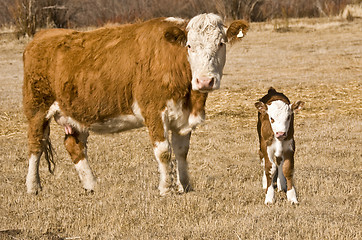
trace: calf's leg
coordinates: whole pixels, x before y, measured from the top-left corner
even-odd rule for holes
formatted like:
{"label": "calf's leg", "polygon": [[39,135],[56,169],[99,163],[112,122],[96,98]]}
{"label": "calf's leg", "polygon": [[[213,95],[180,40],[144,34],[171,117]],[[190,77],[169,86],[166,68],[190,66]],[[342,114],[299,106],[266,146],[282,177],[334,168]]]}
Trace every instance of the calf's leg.
{"label": "calf's leg", "polygon": [[298,204],[297,196],[296,193],[295,189],[293,185],[293,181],[294,165],[294,152],[290,151],[285,154],[285,157],[283,167],[283,173],[286,179],[287,185],[287,200],[291,202],[293,204]]}
{"label": "calf's leg", "polygon": [[266,195],[264,204],[272,204],[275,202],[274,193],[274,187],[272,183],[276,170],[276,165],[268,159],[270,158],[266,156],[265,161],[265,173],[267,182]]}
{"label": "calf's leg", "polygon": [[278,165],[277,169],[277,173],[274,178],[276,183],[277,188],[279,192],[282,191],[286,192],[287,191],[286,180],[283,174],[283,169],[282,171],[284,160],[281,158],[277,157],[277,165]]}
{"label": "calf's leg", "polygon": [[267,180],[265,170],[265,161],[264,156],[261,161],[261,165],[263,168],[262,184],[263,189],[266,190],[267,188]]}

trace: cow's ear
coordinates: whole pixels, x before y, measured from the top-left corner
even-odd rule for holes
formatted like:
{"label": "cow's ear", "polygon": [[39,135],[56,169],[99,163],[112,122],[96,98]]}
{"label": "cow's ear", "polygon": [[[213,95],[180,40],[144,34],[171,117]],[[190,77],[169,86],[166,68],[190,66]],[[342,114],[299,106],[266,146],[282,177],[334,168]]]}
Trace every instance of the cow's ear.
{"label": "cow's ear", "polygon": [[263,102],[259,101],[255,103],[255,107],[257,108],[260,113],[265,113],[267,111],[267,107]]}
{"label": "cow's ear", "polygon": [[233,42],[244,37],[246,34],[249,28],[249,24],[247,21],[243,20],[237,20],[233,22],[232,22],[228,29],[227,29],[226,33],[228,41],[229,42]]}
{"label": "cow's ear", "polygon": [[302,101],[298,101],[296,102],[291,105],[291,109],[295,112],[297,112],[302,109],[305,103]]}
{"label": "cow's ear", "polygon": [[164,34],[165,39],[169,42],[175,44],[179,44],[183,46],[186,46],[186,32],[181,29],[177,27],[171,27],[167,28]]}

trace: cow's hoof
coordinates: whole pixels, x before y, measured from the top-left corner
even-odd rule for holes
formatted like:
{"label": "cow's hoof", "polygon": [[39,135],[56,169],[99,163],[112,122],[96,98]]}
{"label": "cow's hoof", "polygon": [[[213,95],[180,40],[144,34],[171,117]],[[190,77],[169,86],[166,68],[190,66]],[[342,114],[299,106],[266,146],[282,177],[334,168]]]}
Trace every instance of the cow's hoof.
{"label": "cow's hoof", "polygon": [[94,190],[92,189],[84,189],[86,195],[93,195],[94,194]]}
{"label": "cow's hoof", "polygon": [[95,188],[97,184],[97,179],[92,175],[94,174],[91,174],[87,175],[81,177],[82,184],[84,189],[88,191],[94,191]]}
{"label": "cow's hoof", "polygon": [[30,184],[27,180],[26,184],[27,188],[27,192],[28,194],[37,195],[42,189],[41,185],[39,184],[41,183],[35,182],[36,183],[32,182]]}
{"label": "cow's hoof", "polygon": [[27,190],[27,193],[31,195],[38,195],[41,190],[42,189],[30,189],[32,190]]}
{"label": "cow's hoof", "polygon": [[176,190],[176,191],[178,194],[182,194],[185,193],[185,190],[183,186],[181,185],[182,186],[178,186]]}
{"label": "cow's hoof", "polygon": [[160,192],[160,196],[165,196],[170,194],[171,193],[171,189],[169,188],[164,188],[166,187],[162,188],[160,186],[159,190]]}
{"label": "cow's hoof", "polygon": [[176,192],[179,194],[187,193],[188,192],[193,191],[193,190],[190,184],[188,183],[181,184],[180,182],[176,184]]}

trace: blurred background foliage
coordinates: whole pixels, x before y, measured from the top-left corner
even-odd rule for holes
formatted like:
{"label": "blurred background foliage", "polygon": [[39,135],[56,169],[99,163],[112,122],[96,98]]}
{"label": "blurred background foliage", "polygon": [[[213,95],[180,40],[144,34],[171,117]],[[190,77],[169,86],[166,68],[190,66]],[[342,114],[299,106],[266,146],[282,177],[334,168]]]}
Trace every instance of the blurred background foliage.
{"label": "blurred background foliage", "polygon": [[2,0],[0,3],[0,26],[15,26],[18,36],[33,36],[37,28],[73,28],[91,26],[101,26],[108,23],[128,23],[163,16],[172,16],[186,18],[190,18],[198,14],[206,12],[213,12],[218,14],[227,19],[246,19],[250,21],[265,21],[280,18],[321,17],[332,16],[340,14],[347,4],[356,3],[361,3],[361,0],[177,0],[179,1],[171,0]]}

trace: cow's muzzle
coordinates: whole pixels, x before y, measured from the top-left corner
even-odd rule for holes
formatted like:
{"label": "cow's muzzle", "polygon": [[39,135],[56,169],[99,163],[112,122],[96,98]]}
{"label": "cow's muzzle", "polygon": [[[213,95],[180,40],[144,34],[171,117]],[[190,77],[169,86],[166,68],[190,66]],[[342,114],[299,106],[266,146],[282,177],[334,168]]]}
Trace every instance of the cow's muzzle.
{"label": "cow's muzzle", "polygon": [[215,77],[200,77],[196,79],[196,83],[198,90],[205,91],[210,91],[214,89],[215,83]]}

